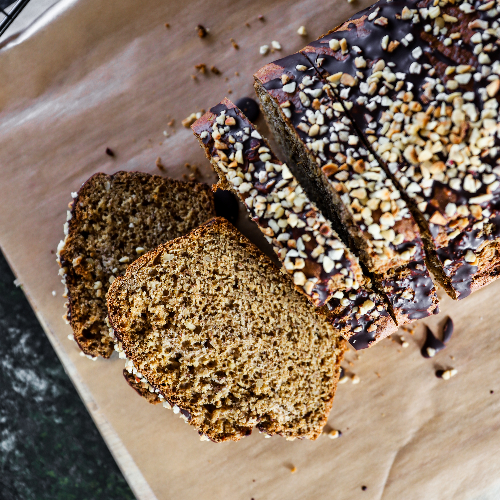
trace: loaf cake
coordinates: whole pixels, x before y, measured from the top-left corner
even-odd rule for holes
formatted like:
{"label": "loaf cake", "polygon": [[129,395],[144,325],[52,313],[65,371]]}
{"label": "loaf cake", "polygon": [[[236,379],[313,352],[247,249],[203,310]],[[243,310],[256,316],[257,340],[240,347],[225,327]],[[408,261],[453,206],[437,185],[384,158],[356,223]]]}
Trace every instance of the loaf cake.
{"label": "loaf cake", "polygon": [[238,440],[251,433],[254,427],[269,435],[282,435],[289,439],[300,438],[316,439],[320,434],[331,407],[340,370],[340,365],[346,342],[331,325],[320,309],[312,306],[287,277],[282,275],[268,258],[223,218],[215,218],[187,235],[165,243],[136,260],[110,287],[107,298],[110,324],[130,371],[149,384],[164,403],[197,429],[202,438],[214,441]]}
{"label": "loaf cake", "polygon": [[306,295],[314,305],[321,306],[329,302],[332,320],[345,337],[351,340],[355,347],[361,348],[392,333],[397,328],[388,314],[384,300],[372,290],[370,280],[364,277],[355,258],[333,230],[330,221],[324,217],[307,195],[287,166],[276,157],[267,142],[237,107],[229,99],[225,99],[192,125],[192,129],[200,142],[220,179],[219,186],[224,189],[230,189],[238,196],[247,209],[251,218],[259,227],[282,263],[284,269],[292,278],[297,289]]}
{"label": "loaf cake", "polygon": [[113,351],[113,340],[108,333],[106,299],[107,290],[114,279],[125,272],[127,266],[142,254],[167,240],[183,235],[214,216],[213,196],[208,186],[192,182],[187,183],[138,172],[119,172],[111,176],[101,173],[93,175],[73,196],[64,229],[65,238],[59,245],[57,254],[62,278],[68,300],[66,317],[73,330],[75,340],[86,355],[109,357]]}
{"label": "loaf cake", "polygon": [[498,50],[500,31],[498,6],[495,2],[477,1],[433,1],[381,0],[310,45],[302,51],[334,95],[340,99],[364,142],[368,145],[404,194],[419,225],[426,247],[429,265],[438,281],[454,299],[461,299],[495,279],[500,271],[500,221],[499,204],[500,182],[498,123],[498,92],[500,88]]}
{"label": "loaf cake", "polygon": [[378,289],[387,297],[395,320],[401,325],[439,312],[436,290],[425,262],[425,253],[417,226],[400,192],[363,143],[339,100],[328,93],[324,82],[308,59],[300,52],[267,65],[255,74],[255,87],[268,122],[294,171],[329,218],[334,221],[341,234],[371,274]]}

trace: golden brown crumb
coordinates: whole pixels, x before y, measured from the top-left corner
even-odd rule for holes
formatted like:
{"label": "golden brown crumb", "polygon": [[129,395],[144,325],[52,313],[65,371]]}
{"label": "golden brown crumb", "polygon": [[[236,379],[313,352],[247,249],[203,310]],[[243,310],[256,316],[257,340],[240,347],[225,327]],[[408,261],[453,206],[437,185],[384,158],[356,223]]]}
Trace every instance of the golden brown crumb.
{"label": "golden brown crumb", "polygon": [[173,120],[171,120],[166,124],[170,127],[173,127],[175,124],[175,119],[171,119]]}
{"label": "golden brown crumb", "polygon": [[290,471],[292,474],[297,472],[297,468],[294,466],[293,466]]}
{"label": "golden brown crumb", "polygon": [[215,74],[218,75],[222,74],[221,73],[219,69],[215,66],[211,66],[210,71]]}
{"label": "golden brown crumb", "polygon": [[202,38],[206,37],[208,35],[208,31],[203,25],[199,24],[196,28],[199,37]]}
{"label": "golden brown crumb", "polygon": [[235,48],[237,50],[239,49],[239,45],[237,44],[233,38],[230,39],[230,40],[232,44],[233,48]]}
{"label": "golden brown crumb", "polygon": [[157,168],[161,170],[164,170],[165,168],[163,164],[162,165],[161,157],[159,157],[157,158],[155,163]]}
{"label": "golden brown crumb", "polygon": [[166,29],[170,28],[170,24],[169,23],[165,23],[165,28],[168,28]]}
{"label": "golden brown crumb", "polygon": [[207,69],[206,65],[202,63],[195,65],[195,69],[197,69],[200,73],[205,74]]}

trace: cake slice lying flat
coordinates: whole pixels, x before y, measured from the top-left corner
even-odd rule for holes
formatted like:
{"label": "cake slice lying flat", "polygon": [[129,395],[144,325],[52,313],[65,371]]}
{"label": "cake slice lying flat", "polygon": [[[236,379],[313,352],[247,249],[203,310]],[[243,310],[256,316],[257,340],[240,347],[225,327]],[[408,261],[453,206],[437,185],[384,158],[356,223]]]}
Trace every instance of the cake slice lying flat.
{"label": "cake slice lying flat", "polygon": [[111,282],[118,276],[124,273],[128,265],[143,253],[170,239],[183,235],[215,215],[213,196],[208,186],[195,183],[188,183],[137,172],[119,172],[111,176],[101,173],[93,175],[74,196],[65,226],[65,240],[58,245],[58,260],[61,267],[60,271],[66,290],[68,311],[66,316],[73,330],[75,340],[86,355],[109,357],[113,351],[113,340],[109,335],[109,328],[106,322],[107,313],[105,297]]}
{"label": "cake slice lying flat", "polygon": [[314,308],[276,268],[272,262],[228,222],[218,217],[182,237],[164,244],[133,262],[124,276],[116,279],[108,292],[109,320],[129,366],[152,386],[161,398],[204,436],[214,441],[238,440],[251,433],[254,427],[270,435],[278,434],[290,438],[317,438],[326,422],[332,403],[340,370],[339,366],[346,343],[320,310]]}
{"label": "cake slice lying flat", "polygon": [[333,230],[330,221],[326,219],[311,201],[287,166],[276,157],[265,140],[243,114],[232,102],[226,99],[197,121],[192,127],[220,179],[220,186],[233,190],[245,205],[252,220],[256,223],[272,246],[286,271],[292,276],[297,289],[305,294],[313,304],[320,306],[327,303],[332,312],[332,320],[356,348],[361,348],[392,333],[396,327],[388,314],[384,300],[372,290],[370,280],[363,276],[355,258]]}
{"label": "cake slice lying flat", "polygon": [[400,325],[437,313],[438,305],[436,290],[425,262],[425,253],[417,225],[398,189],[363,143],[339,100],[327,92],[326,84],[316,72],[310,61],[301,52],[268,64],[255,74],[256,88],[266,119],[278,140],[293,170],[308,187],[327,217],[336,222],[336,227],[372,275],[376,286],[388,298],[395,320]]}
{"label": "cake slice lying flat", "polygon": [[441,284],[453,298],[461,299],[495,279],[500,275],[500,139],[498,135],[499,69],[500,12],[495,2],[457,0],[440,2],[408,0],[381,0],[304,49],[306,55],[340,98],[366,141],[405,193],[421,230],[433,272]]}

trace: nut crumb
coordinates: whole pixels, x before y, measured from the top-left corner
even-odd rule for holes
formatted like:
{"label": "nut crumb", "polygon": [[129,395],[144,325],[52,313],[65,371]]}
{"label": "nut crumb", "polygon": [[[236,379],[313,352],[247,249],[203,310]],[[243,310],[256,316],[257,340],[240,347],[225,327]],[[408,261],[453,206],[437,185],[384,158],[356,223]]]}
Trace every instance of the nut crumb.
{"label": "nut crumb", "polygon": [[301,36],[307,36],[307,32],[305,26],[300,26],[297,31],[297,33]]}
{"label": "nut crumb", "polygon": [[338,430],[332,430],[327,434],[330,439],[336,439],[340,437],[342,433]]}
{"label": "nut crumb", "polygon": [[197,32],[199,37],[202,38],[206,37],[208,34],[209,30],[204,27],[203,25],[199,24],[198,24],[196,28]]}
{"label": "nut crumb", "polygon": [[269,51],[269,46],[267,45],[262,45],[259,50],[260,54],[262,55],[266,55]]}
{"label": "nut crumb", "polygon": [[201,63],[196,65],[195,64],[195,69],[197,69],[200,73],[205,74],[206,74],[207,69],[206,64]]}
{"label": "nut crumb", "polygon": [[458,372],[456,369],[452,368],[453,369],[444,370],[440,370],[436,372],[436,375],[444,380],[448,380],[452,377],[456,375]]}
{"label": "nut crumb", "polygon": [[164,165],[162,164],[161,157],[157,157],[155,164],[158,169],[163,170],[165,169]]}

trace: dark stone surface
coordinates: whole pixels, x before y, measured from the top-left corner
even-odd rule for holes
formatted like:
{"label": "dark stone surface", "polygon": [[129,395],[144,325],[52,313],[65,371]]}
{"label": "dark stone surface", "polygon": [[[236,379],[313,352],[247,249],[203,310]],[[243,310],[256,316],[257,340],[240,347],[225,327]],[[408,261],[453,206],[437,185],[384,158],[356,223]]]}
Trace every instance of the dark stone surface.
{"label": "dark stone surface", "polygon": [[133,495],[71,382],[65,372],[20,288],[13,285],[14,277],[4,258],[0,252],[0,500],[22,500],[133,499]]}

